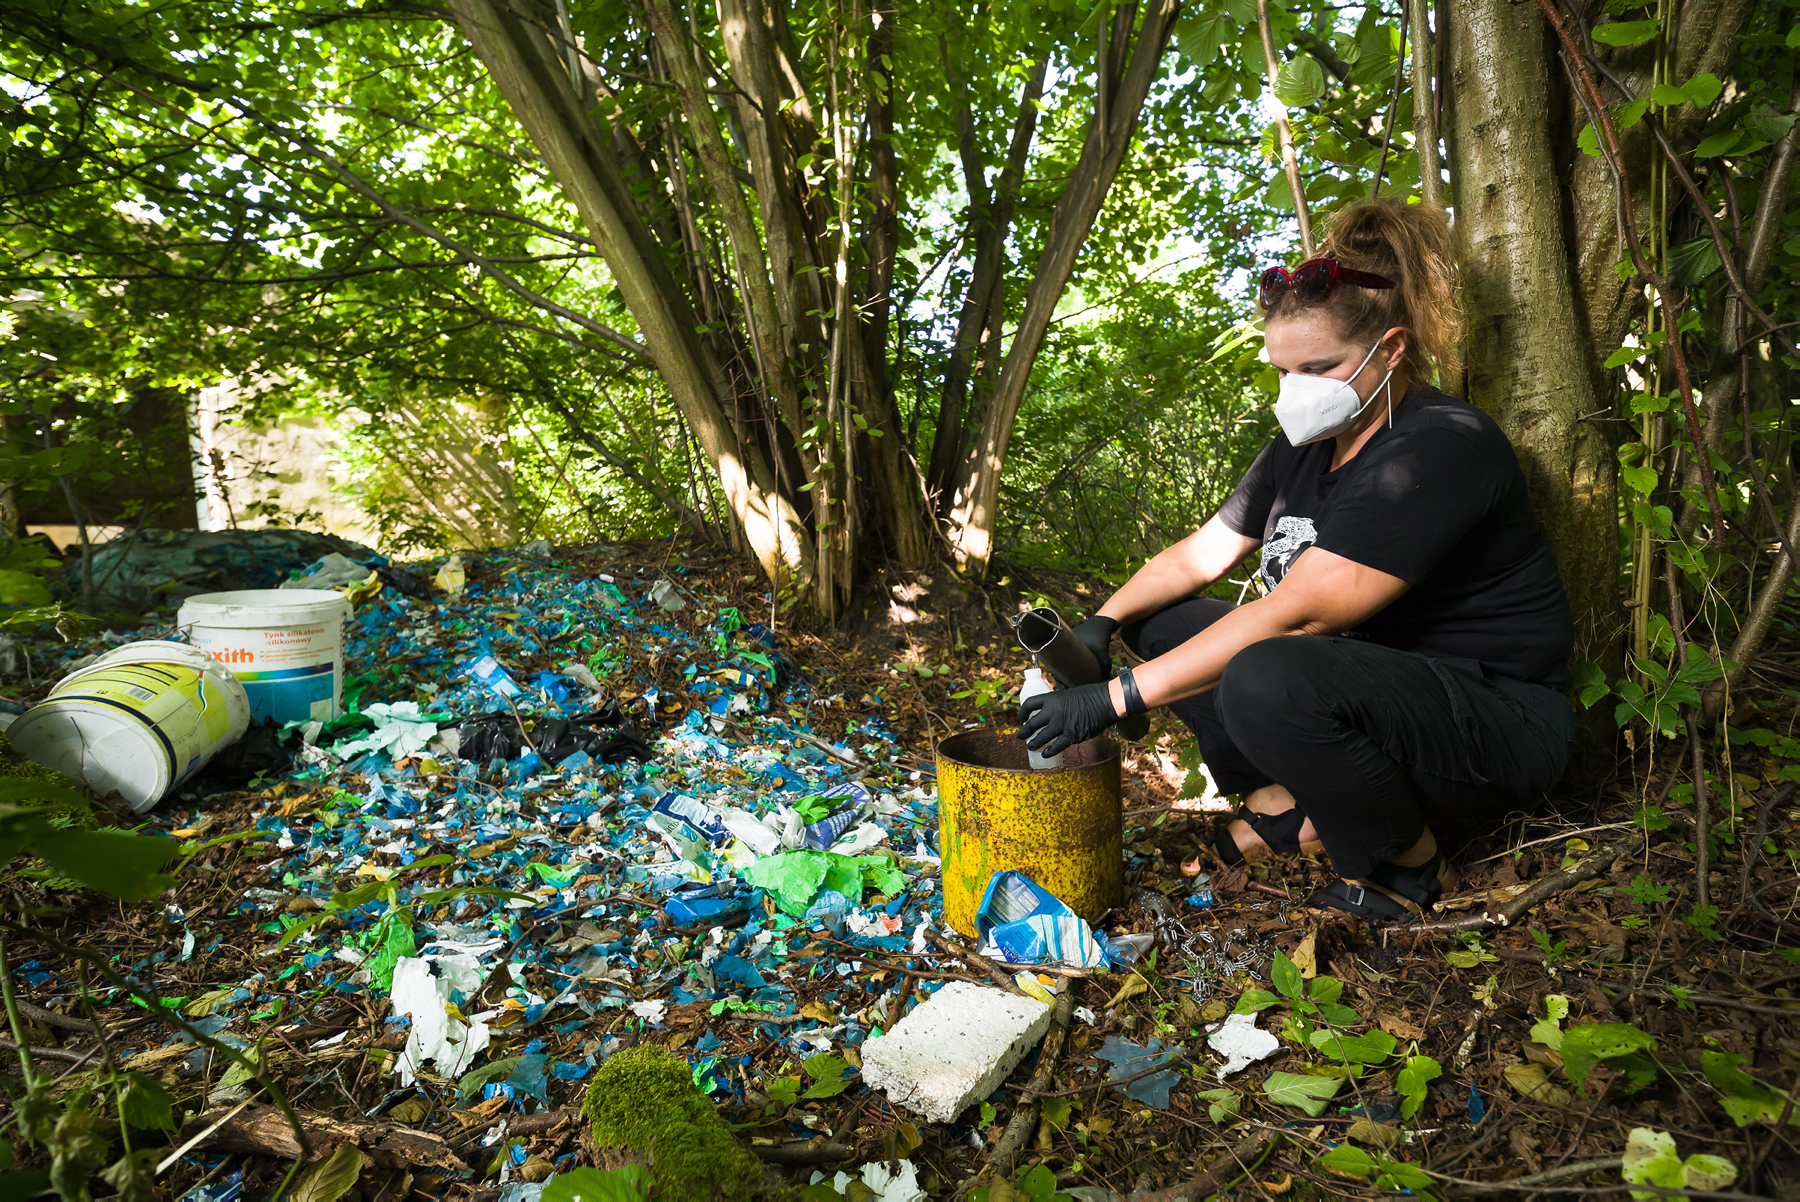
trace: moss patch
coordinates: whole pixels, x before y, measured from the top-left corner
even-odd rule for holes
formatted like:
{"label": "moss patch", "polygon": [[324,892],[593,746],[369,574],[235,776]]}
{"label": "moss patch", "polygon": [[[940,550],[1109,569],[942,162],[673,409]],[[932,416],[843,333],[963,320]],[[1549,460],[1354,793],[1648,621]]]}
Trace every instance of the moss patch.
{"label": "moss patch", "polygon": [[661,1202],[706,1202],[713,1198],[747,1199],[779,1195],[767,1187],[761,1162],[735,1139],[710,1100],[694,1086],[687,1063],[658,1047],[645,1045],[621,1050],[598,1070],[584,1097],[582,1115],[592,1121],[592,1138],[599,1148],[627,1147],[649,1155]]}
{"label": "moss patch", "polygon": [[[78,786],[63,774],[25,758],[14,750],[4,734],[0,732],[0,780],[15,780],[36,781],[74,791]],[[94,829],[98,823],[92,809],[83,799],[60,796],[38,797],[27,796],[8,799],[7,804],[43,809],[48,815],[67,815],[72,826],[82,829]]]}

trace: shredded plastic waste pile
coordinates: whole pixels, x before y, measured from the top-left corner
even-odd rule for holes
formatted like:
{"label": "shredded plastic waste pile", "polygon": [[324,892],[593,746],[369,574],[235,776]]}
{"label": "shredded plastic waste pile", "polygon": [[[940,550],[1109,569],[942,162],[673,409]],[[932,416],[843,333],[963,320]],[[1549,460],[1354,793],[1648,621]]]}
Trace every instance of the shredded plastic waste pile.
{"label": "shredded plastic waste pile", "polygon": [[[768,628],[681,586],[680,572],[582,579],[541,559],[519,554],[488,584],[468,583],[452,598],[422,602],[391,586],[362,598],[347,628],[343,716],[282,732],[294,767],[250,781],[258,789],[280,782],[254,826],[283,853],[235,907],[280,947],[267,973],[213,999],[198,1027],[229,1039],[233,1022],[275,1003],[274,983],[387,998],[407,1041],[391,1065],[396,1083],[549,1100],[548,1081],[581,1082],[621,1044],[592,1019],[616,1011],[628,1032],[662,1028],[679,1008],[704,1007],[709,1019],[759,1022],[765,1038],[803,1059],[858,1045],[885,1022],[880,1007],[834,1008],[817,987],[801,1016],[796,984],[861,972],[859,953],[919,954],[942,909],[935,873],[936,798],[929,776],[894,763],[900,746],[879,720],[854,721],[854,748],[814,737],[807,715],[844,699],[818,697]],[[729,1064],[716,1054],[724,1042],[709,1028],[692,1041],[694,1079],[722,1101],[756,1080],[747,1055]],[[828,960],[791,957],[805,943],[836,949]],[[208,1099],[226,1105],[248,1093],[241,1081]],[[648,663],[660,668],[660,688],[631,675]],[[669,615],[689,606],[706,620],[676,624]],[[190,935],[182,956],[206,956]]]}

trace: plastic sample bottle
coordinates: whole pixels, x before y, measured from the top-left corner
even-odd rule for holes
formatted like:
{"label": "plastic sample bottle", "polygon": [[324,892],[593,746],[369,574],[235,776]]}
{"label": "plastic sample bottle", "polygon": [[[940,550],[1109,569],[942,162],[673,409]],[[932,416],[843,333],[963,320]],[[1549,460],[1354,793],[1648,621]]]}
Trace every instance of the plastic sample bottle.
{"label": "plastic sample bottle", "polygon": [[[1052,691],[1052,685],[1045,680],[1041,669],[1036,667],[1026,669],[1024,682],[1018,698],[1021,704],[1030,697]],[[1062,753],[1047,757],[1028,749],[1029,764],[1034,769],[1059,769],[1062,765]]]}

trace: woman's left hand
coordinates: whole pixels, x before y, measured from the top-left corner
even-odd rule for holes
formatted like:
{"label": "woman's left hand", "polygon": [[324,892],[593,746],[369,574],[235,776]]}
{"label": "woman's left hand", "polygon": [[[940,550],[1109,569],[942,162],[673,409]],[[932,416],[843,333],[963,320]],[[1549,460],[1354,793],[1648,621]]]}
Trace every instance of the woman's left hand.
{"label": "woman's left hand", "polygon": [[1069,747],[1092,739],[1119,720],[1110,692],[1111,680],[1034,695],[1020,704],[1019,713],[1021,725],[1019,733],[1031,750],[1045,756],[1054,756]]}

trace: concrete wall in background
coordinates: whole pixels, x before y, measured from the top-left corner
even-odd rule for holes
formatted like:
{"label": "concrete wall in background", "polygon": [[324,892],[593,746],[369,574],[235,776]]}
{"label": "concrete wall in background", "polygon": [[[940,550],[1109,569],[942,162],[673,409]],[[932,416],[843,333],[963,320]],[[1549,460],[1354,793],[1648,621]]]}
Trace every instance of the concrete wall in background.
{"label": "concrete wall in background", "polygon": [[[512,545],[520,535],[504,409],[495,414],[478,405],[438,401],[388,415],[351,449],[324,418],[291,417],[274,426],[245,425],[235,419],[246,396],[239,381],[229,381],[198,393],[193,434],[199,528],[205,531],[291,524],[391,551],[460,550]],[[428,528],[440,532],[441,546],[421,547],[415,534],[404,548],[382,547],[398,533]]]}
{"label": "concrete wall in background", "polygon": [[292,418],[271,427],[238,424],[234,415],[244,397],[241,384],[234,379],[198,392],[194,436],[198,529],[216,531],[239,526],[292,525],[373,545],[377,536],[374,524],[356,503],[334,472],[335,433],[320,418]]}

